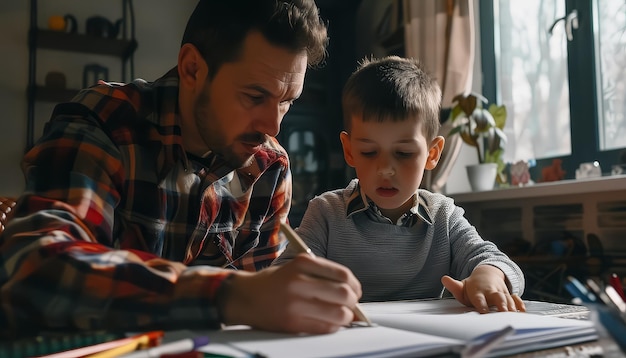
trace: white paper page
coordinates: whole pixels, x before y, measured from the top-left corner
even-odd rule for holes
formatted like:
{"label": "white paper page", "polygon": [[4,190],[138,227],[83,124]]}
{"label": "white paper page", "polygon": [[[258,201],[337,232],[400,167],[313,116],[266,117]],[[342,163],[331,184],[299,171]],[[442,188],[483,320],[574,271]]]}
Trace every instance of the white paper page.
{"label": "white paper page", "polygon": [[[487,333],[502,329],[508,325],[512,326],[516,331],[549,329],[550,331],[589,328],[593,328],[592,321],[566,319],[520,312],[493,312],[486,314],[482,314],[475,312],[457,314],[436,314],[436,315],[416,313],[409,314],[367,313],[369,318],[374,322],[381,325],[435,335],[449,337],[467,341]],[[511,339],[520,334],[516,334],[508,338]],[[547,331],[543,330],[543,335]]]}
{"label": "white paper page", "polygon": [[[413,313],[436,314],[455,314],[475,311],[475,309],[466,306],[454,299],[435,299],[431,300],[411,300],[362,303],[361,306],[364,312],[373,314],[378,313]],[[575,317],[579,318],[588,316],[589,308],[582,306],[525,300],[526,312],[542,315],[555,316]]]}
{"label": "white paper page", "polygon": [[466,306],[454,299],[435,299],[433,300],[415,300],[397,301],[379,302],[361,303],[361,307],[365,314],[398,313],[411,313],[434,314],[456,314],[476,311],[472,308]]}
{"label": "white paper page", "polygon": [[474,312],[455,314],[388,313],[374,313],[368,312],[368,317],[377,324],[404,330],[408,330],[440,336],[445,336],[469,342],[482,335],[500,330],[510,325],[515,329],[515,334],[508,337],[497,349],[510,349],[515,352],[529,351],[557,346],[564,340],[579,342],[584,342],[597,339],[597,333],[591,321],[566,319],[519,312],[494,312],[486,314],[481,314]]}
{"label": "white paper page", "polygon": [[198,350],[207,353],[221,353],[243,358],[250,354],[258,353],[266,357],[277,358],[287,358],[362,357],[417,357],[454,351],[459,351],[465,344],[457,340],[432,336],[380,326],[372,327],[357,327],[343,329],[333,334],[317,335],[293,335],[259,331],[246,329],[233,329],[218,331],[212,331],[201,333],[208,335],[211,343]]}

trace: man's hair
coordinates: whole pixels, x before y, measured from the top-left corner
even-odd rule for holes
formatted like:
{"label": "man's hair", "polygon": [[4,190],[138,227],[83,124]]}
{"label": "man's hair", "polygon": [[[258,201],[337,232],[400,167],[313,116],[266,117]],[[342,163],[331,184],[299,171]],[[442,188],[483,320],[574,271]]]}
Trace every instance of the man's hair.
{"label": "man's hair", "polygon": [[342,101],[345,131],[350,132],[352,116],[360,116],[363,121],[402,121],[412,119],[416,119],[422,122],[425,137],[430,141],[437,135],[440,125],[441,89],[435,80],[424,69],[418,60],[410,58],[403,58],[396,56],[388,56],[380,59],[370,58],[363,59],[347,81],[343,90]]}
{"label": "man's hair", "polygon": [[189,19],[182,40],[183,45],[187,43],[193,44],[199,51],[209,67],[209,77],[213,78],[222,64],[237,60],[245,38],[251,31],[259,31],[268,41],[274,45],[283,47],[295,53],[306,51],[310,68],[325,60],[328,40],[326,25],[319,16],[319,12],[314,0],[241,0],[237,1],[223,0],[200,0]]}

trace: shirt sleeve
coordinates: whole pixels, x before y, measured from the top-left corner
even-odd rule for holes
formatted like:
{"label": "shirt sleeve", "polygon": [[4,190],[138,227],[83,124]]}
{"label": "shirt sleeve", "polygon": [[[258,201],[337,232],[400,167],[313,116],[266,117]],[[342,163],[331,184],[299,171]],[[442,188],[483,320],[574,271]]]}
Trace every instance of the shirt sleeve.
{"label": "shirt sleeve", "polygon": [[36,333],[41,330],[65,329],[94,330],[99,329],[136,330],[154,327],[165,328],[218,327],[221,321],[216,302],[221,284],[230,271],[203,266],[190,267],[138,250],[117,250],[112,231],[115,209],[123,189],[125,175],[118,150],[95,122],[85,118],[62,118],[50,123],[42,140],[24,157],[23,166],[27,186],[16,207],[14,216],[0,238],[0,337]]}
{"label": "shirt sleeve", "polygon": [[440,212],[448,212],[449,239],[450,239],[452,254],[452,265],[451,270],[457,279],[461,279],[469,276],[474,268],[480,265],[488,264],[497,267],[502,270],[508,280],[510,292],[521,296],[524,290],[525,283],[523,273],[519,266],[497,247],[493,242],[484,240],[479,234],[476,229],[464,216],[464,210],[460,207],[454,205],[451,200],[448,200],[449,205],[447,210],[440,210]]}
{"label": "shirt sleeve", "polygon": [[[315,256],[323,257],[327,257],[327,253],[329,233],[329,224],[327,220],[327,215],[342,215],[338,212],[334,212],[332,207],[322,196],[317,196],[309,201],[307,208],[303,216],[299,226],[294,229],[311,250]],[[300,253],[293,245],[287,244],[286,248],[272,264],[275,265],[281,265],[291,260]]]}
{"label": "shirt sleeve", "polygon": [[[255,185],[252,193],[252,197],[246,220],[250,221],[250,216],[264,217],[258,234],[243,230],[239,232],[238,240],[244,240],[247,235],[258,235],[258,242],[249,252],[233,263],[236,268],[251,271],[257,271],[269,267],[286,246],[286,239],[280,231],[280,223],[286,220],[291,206],[292,186],[292,179],[286,152],[269,168],[264,172]],[[253,226],[248,222],[244,222],[240,227],[247,228]]]}

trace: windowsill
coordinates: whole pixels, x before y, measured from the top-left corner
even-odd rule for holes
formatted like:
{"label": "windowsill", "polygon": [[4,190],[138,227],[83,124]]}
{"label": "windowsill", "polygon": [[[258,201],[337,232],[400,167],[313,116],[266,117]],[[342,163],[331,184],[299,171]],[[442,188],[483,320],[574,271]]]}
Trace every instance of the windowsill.
{"label": "windowsill", "polygon": [[458,203],[466,203],[514,199],[553,196],[613,191],[626,190],[626,175],[613,175],[594,178],[578,179],[574,179],[543,183],[537,183],[529,186],[504,188],[488,191],[448,194]]}

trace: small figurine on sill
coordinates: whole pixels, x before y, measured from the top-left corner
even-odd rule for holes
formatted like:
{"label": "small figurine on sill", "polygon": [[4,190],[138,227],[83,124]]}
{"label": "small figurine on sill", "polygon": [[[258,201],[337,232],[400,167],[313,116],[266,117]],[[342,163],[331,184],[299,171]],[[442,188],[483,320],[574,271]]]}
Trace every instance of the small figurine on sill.
{"label": "small figurine on sill", "polygon": [[529,170],[530,164],[526,161],[521,160],[511,164],[510,168],[511,184],[513,186],[523,186],[527,185],[531,182]]}
{"label": "small figurine on sill", "polygon": [[542,182],[546,182],[557,181],[562,180],[564,177],[566,172],[562,168],[562,159],[553,159],[551,166],[546,167],[542,168]]}

